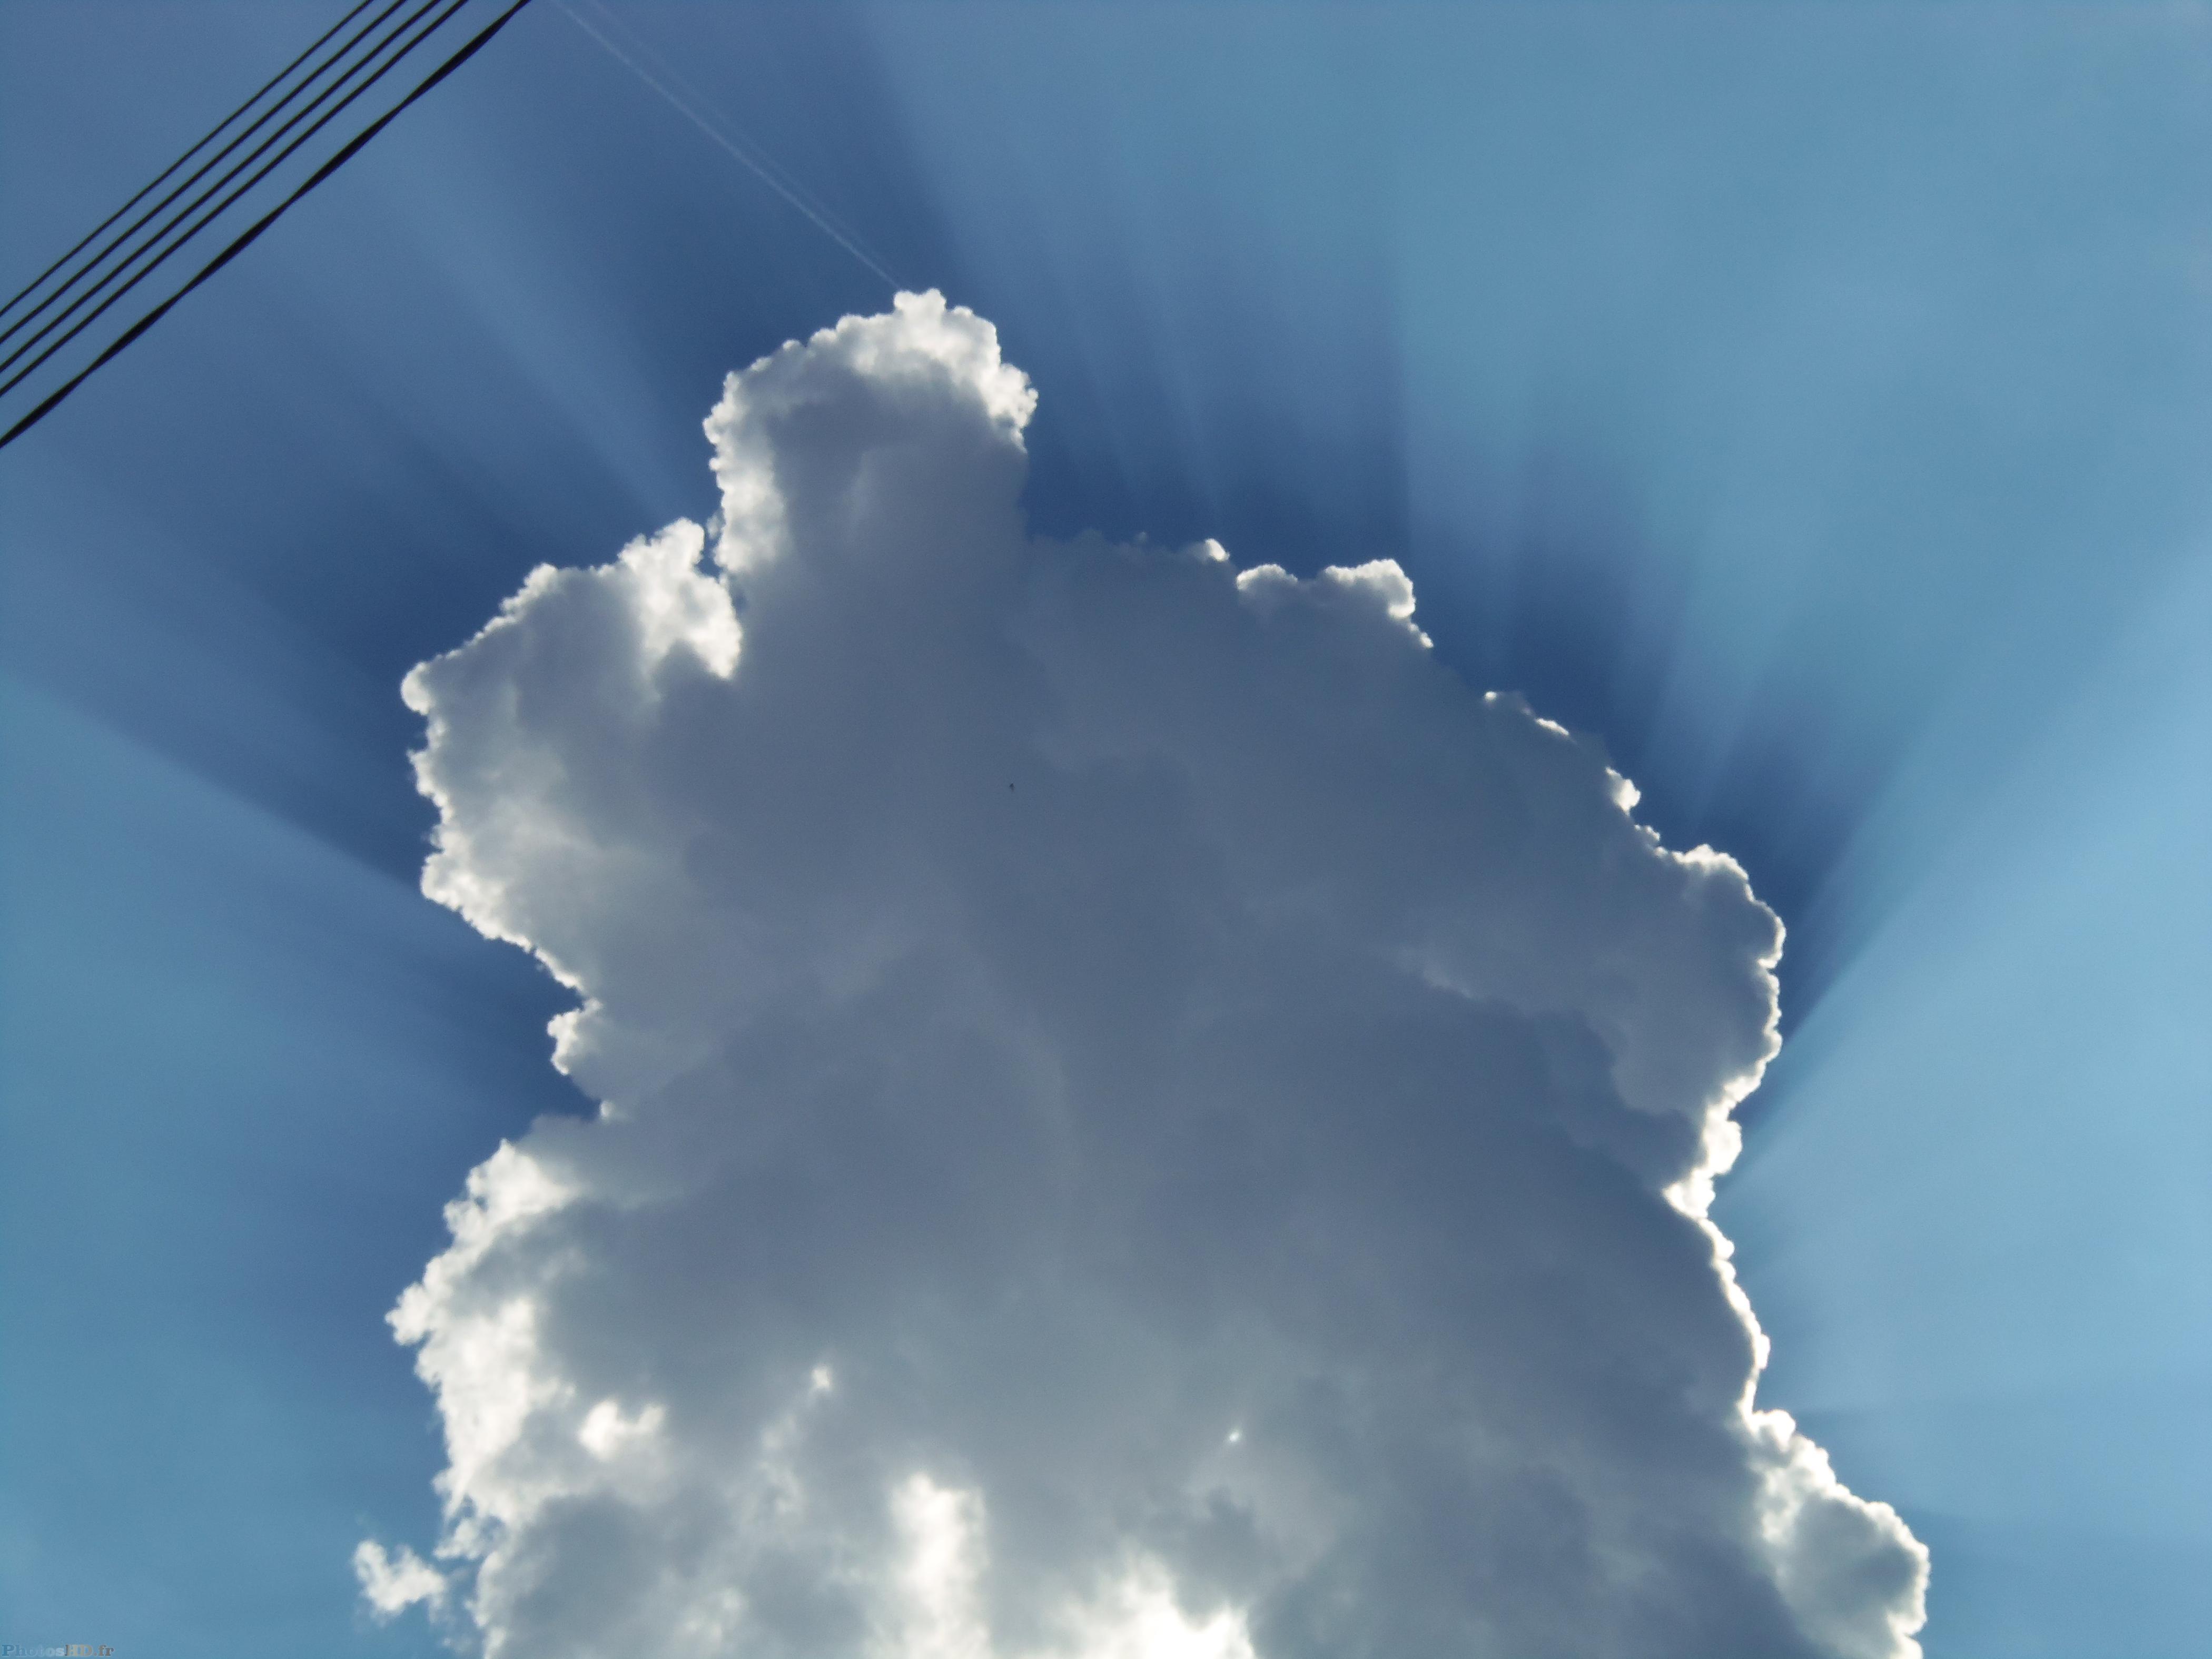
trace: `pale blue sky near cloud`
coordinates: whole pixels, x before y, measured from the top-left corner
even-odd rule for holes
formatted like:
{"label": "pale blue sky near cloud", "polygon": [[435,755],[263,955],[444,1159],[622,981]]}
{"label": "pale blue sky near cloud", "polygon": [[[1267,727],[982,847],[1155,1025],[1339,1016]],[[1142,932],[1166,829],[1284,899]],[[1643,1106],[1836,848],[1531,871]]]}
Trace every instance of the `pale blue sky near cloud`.
{"label": "pale blue sky near cloud", "polygon": [[[1935,1552],[1931,1659],[2184,1659],[2212,1615],[2212,12],[2200,6],[907,6],[860,8],[616,4],[618,19],[912,287],[935,286],[991,318],[1041,392],[1028,508],[1042,529],[1222,539],[1243,563],[1404,562],[1441,655],[1607,744],[1670,842],[1726,848],[1789,922],[1784,1048],[1717,1211],[1778,1351],[1762,1399],[1800,1412],[1858,1490],[1894,1501]],[[500,1136],[577,1099],[542,1062],[553,988],[415,894],[427,810],[411,791],[398,675],[470,634],[536,561],[585,563],[712,496],[698,424],[726,369],[888,295],[884,284],[544,3],[0,463],[0,749],[7,770],[0,1109],[7,1182],[0,1636],[172,1653],[431,1651],[420,1627],[363,1621],[345,1558],[364,1528],[427,1537],[437,1450],[427,1401],[381,1316],[441,1238],[440,1207]],[[0,286],[12,290],[319,27],[328,5],[18,3],[0,11]]]}

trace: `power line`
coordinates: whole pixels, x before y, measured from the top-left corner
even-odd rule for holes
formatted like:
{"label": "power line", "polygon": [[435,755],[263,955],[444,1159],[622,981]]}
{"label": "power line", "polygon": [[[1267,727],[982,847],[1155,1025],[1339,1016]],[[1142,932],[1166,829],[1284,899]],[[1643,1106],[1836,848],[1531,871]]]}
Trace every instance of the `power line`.
{"label": "power line", "polygon": [[321,36],[256,91],[169,166],[3,304],[0,304],[0,316],[4,316],[152,191],[262,99],[375,0],[356,0],[356,3]]}
{"label": "power line", "polygon": [[[82,283],[123,244],[128,241],[155,216],[167,208],[264,125],[280,113],[332,67],[345,58],[366,34],[404,3],[407,0],[387,0],[384,11],[340,46],[333,56],[285,94],[193,172],[178,185],[106,242],[82,268],[73,273],[57,290],[42,300],[27,313],[0,332],[0,340],[13,336],[40,313],[59,301],[73,286]],[[207,190],[190,202],[179,216],[173,216],[169,223],[155,232],[153,241],[156,243],[183,217],[187,216],[266,150],[270,143],[292,128],[306,112],[301,111],[295,115],[246,157],[245,161],[232,168]],[[332,88],[327,88],[307,106],[308,111],[320,105],[337,86],[351,78],[362,64],[356,64]],[[362,63],[365,64],[374,58],[391,37],[387,36],[386,40],[372,48]],[[144,250],[140,248],[125,256],[123,268],[127,268]],[[192,151],[165,171],[163,177],[173,173],[189,159]],[[95,285],[95,289],[104,286],[116,273],[112,272]],[[424,0],[422,9],[428,9],[436,0]],[[156,186],[150,186],[138,193],[142,198]],[[374,3],[374,0],[367,0],[367,3]]]}
{"label": "power line", "polygon": [[[446,9],[399,48],[398,52],[236,187],[203,214],[126,282],[22,368],[0,384],[3,397],[76,337],[258,184],[359,98],[369,91],[471,0],[445,0]],[[269,149],[270,146],[369,64],[441,1],[421,0],[416,10],[348,73],[284,124],[238,166],[168,220],[150,243],[80,295],[16,349],[0,360],[0,369],[7,368],[134,264],[196,210]]]}
{"label": "power line", "polygon": [[[298,186],[228,244],[182,287],[143,315],[90,362],[0,435],[2,449],[34,426],[91,376],[155,325],[163,315],[254,241],[290,208],[325,181],[394,119],[489,43],[532,0],[512,0],[509,4],[396,104],[345,144]],[[452,9],[377,73],[379,79],[452,15]],[[317,125],[317,130],[338,112],[334,110]],[[127,286],[134,286],[148,273],[143,272]],[[368,89],[366,84],[344,101]],[[204,218],[191,234],[205,226]],[[454,0],[454,9],[467,0]]]}
{"label": "power line", "polygon": [[[84,265],[70,274],[67,280],[0,333],[0,340],[15,335],[40,314],[64,298],[72,287],[82,283],[120,247],[257,131],[284,110],[348,54],[373,29],[407,1],[388,0],[384,10],[337,48],[336,52],[298,85],[292,88],[177,185],[109,240]],[[301,116],[297,113],[251,153],[244,162],[234,167],[210,188],[187,204],[184,210],[155,233],[155,244],[183,217],[186,216],[267,149],[270,142],[297,124]],[[190,152],[164,172],[165,178],[182,167],[193,152]],[[126,255],[123,266],[125,270],[144,249],[137,249]],[[325,100],[331,90],[327,88],[307,106],[310,110]],[[94,285],[95,291],[114,277],[113,271]],[[384,43],[380,41],[362,62],[372,60]],[[358,72],[358,64],[337,85]],[[141,198],[159,185],[140,192]],[[64,314],[77,308],[72,303]],[[436,0],[424,0],[426,8]],[[41,329],[40,336],[51,330]]]}
{"label": "power line", "polygon": [[[119,264],[81,292],[21,344],[0,360],[3,371],[162,243],[170,234],[263,156],[275,144],[378,58],[410,28],[441,3],[441,0],[418,0],[416,9],[369,48],[368,52],[268,136],[237,163],[169,217],[143,246],[129,252]],[[18,374],[0,386],[1,396],[40,365],[273,171],[449,20],[468,0],[445,0],[447,9],[374,74],[177,237],[117,292]],[[70,280],[79,283],[109,254],[285,106],[280,102],[105,247],[97,259]],[[11,335],[69,291],[65,284],[4,332]],[[391,0],[386,9],[341,50],[347,51],[407,0]],[[335,58],[295,92],[300,92],[335,64]]]}

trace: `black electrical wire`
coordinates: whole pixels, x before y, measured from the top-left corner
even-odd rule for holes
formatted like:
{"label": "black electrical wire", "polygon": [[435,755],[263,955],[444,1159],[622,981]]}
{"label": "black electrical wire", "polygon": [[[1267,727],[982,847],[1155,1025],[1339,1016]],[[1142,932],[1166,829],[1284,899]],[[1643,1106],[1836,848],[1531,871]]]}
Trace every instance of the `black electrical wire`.
{"label": "black electrical wire", "polygon": [[3,448],[39,422],[88,379],[140,337],[187,295],[201,285],[246,247],[294,205],[330,177],[404,111],[436,86],[495,36],[532,0],[513,0],[509,5],[393,106],[346,144],[297,187],[228,246],[177,291],[143,316],[95,359],[0,435],[0,448]]}
{"label": "black electrical wire", "polygon": [[[286,112],[286,108],[349,54],[362,40],[409,0],[386,0],[384,10],[347,40],[330,58],[203,163],[171,191],[112,237],[68,280],[0,332],[0,342],[16,334],[40,314],[68,295],[71,288],[83,283],[120,247],[270,121]],[[196,210],[262,155],[279,138],[380,54],[415,19],[411,17],[376,44],[346,74],[317,96],[302,110],[295,112],[281,127],[155,231],[147,246],[128,251],[120,266],[96,281],[91,291],[96,293],[158,243],[176,224]],[[86,296],[81,294],[63,313],[64,318],[76,311]],[[164,173],[173,173],[190,158],[190,153]],[[417,16],[437,1],[422,0]],[[20,349],[0,365],[0,368],[21,355]],[[33,339],[52,331],[50,323]],[[377,0],[364,0],[365,4],[374,4]]]}
{"label": "black electrical wire", "polygon": [[[17,385],[253,188],[445,24],[468,0],[444,0],[446,9],[374,73],[164,247],[161,244],[174,229],[371,64],[441,1],[416,0],[416,9],[374,46],[363,58],[159,228],[150,240],[76,296],[0,361],[0,370],[6,370],[155,249],[161,250],[103,302],[0,386],[0,396]],[[392,0],[385,15],[409,0]],[[182,185],[161,205],[187,187]]]}
{"label": "black electrical wire", "polygon": [[[283,82],[375,0],[356,0],[356,3],[325,32],[149,182],[9,300],[0,305],[0,317],[7,314],[136,205]],[[295,94],[288,93],[278,106]]]}

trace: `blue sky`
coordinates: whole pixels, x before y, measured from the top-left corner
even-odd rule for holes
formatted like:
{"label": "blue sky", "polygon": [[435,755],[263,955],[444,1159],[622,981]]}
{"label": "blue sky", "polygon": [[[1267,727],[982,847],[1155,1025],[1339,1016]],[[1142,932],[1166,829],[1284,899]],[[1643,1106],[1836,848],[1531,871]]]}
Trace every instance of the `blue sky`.
{"label": "blue sky", "polygon": [[[990,318],[1042,393],[1026,507],[1042,530],[1222,540],[1242,562],[1404,564],[1442,658],[1605,742],[1670,844],[1725,848],[1788,922],[1783,1056],[1747,1109],[1748,1151],[1716,1208],[1777,1351],[1760,1398],[1799,1413],[1856,1488],[1894,1501],[1935,1554],[1931,1656],[2187,1655],[2212,1617],[2212,908],[2205,631],[2212,610],[2212,12],[2195,6],[622,6],[619,15],[910,287],[934,286]],[[697,423],[728,368],[889,295],[884,283],[692,129],[547,1],[0,463],[0,752],[6,754],[0,1070],[7,1188],[0,1635],[165,1653],[430,1651],[421,1627],[362,1620],[346,1557],[364,1528],[427,1538],[439,1455],[428,1401],[381,1316],[442,1238],[440,1208],[501,1137],[580,1102],[543,1063],[556,988],[415,891],[430,811],[412,792],[399,676],[472,633],[533,563],[599,561],[633,534],[714,506]],[[305,41],[330,7],[16,3],[0,13],[0,179],[9,274],[27,277]]]}

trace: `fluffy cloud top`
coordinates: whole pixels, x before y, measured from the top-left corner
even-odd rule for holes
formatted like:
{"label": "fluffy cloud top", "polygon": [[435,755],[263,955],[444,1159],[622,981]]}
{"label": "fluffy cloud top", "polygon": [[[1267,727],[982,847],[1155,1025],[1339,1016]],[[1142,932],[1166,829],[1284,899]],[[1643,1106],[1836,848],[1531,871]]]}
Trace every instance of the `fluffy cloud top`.
{"label": "fluffy cloud top", "polygon": [[714,527],[679,522],[593,569],[538,568],[481,635],[406,681],[429,730],[417,771],[442,818],[424,887],[489,934],[532,949],[580,998],[556,1026],[556,1060],[604,1109],[501,1146],[449,1211],[453,1238],[393,1315],[441,1409],[449,1451],[440,1568],[366,1544],[356,1562],[378,1610],[423,1603],[490,1656],[735,1655],[810,1659],[1396,1659],[1414,1655],[1894,1659],[1917,1654],[1926,1556],[1890,1510],[1849,1494],[1785,1417],[1753,1407],[1763,1345],[1704,1206],[1737,1143],[1729,1115],[1774,1051],[1778,923],[1725,856],[1662,849],[1601,757],[1511,699],[1471,691],[1431,656],[1404,574],[1386,561],[1299,580],[1221,550],[1032,539],[1018,509],[1032,392],[986,322],[929,294],[793,344],[732,378],[708,423],[724,505]]}

